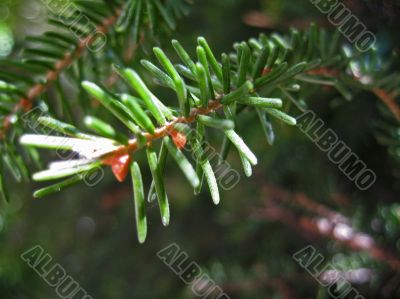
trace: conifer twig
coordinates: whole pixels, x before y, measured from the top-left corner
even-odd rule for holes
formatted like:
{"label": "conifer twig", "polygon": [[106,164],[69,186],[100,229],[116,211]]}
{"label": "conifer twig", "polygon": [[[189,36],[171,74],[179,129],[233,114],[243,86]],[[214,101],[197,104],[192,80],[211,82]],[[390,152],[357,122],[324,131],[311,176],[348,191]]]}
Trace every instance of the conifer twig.
{"label": "conifer twig", "polygon": [[96,33],[102,33],[106,34],[114,24],[115,24],[122,12],[122,8],[119,8],[114,15],[103,20],[102,24],[97,26],[93,33],[84,39],[81,39],[73,51],[65,53],[64,57],[55,63],[54,70],[49,70],[45,76],[45,83],[38,83],[29,88],[25,96],[20,98],[16,106],[12,109],[11,113],[6,116],[3,121],[3,127],[0,131],[0,139],[4,138],[11,124],[11,120],[14,114],[20,111],[26,112],[30,110],[36,98],[43,94],[57,79],[63,71],[72,65],[75,61],[81,57],[89,45],[90,45],[95,41]]}

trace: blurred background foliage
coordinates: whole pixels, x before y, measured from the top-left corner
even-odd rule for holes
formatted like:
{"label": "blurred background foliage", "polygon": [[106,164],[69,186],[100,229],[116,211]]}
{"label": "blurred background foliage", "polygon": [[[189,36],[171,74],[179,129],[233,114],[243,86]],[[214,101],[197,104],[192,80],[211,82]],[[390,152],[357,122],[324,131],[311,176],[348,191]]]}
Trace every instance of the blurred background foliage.
{"label": "blurred background foliage", "polygon": [[[31,299],[56,298],[55,292],[30,268],[20,258],[21,253],[39,244],[94,298],[195,298],[190,289],[157,258],[156,252],[174,242],[189,254],[191,260],[196,261],[233,298],[329,298],[326,289],[320,287],[306,271],[299,267],[292,257],[295,252],[310,244],[314,246],[341,271],[368,270],[352,283],[365,298],[400,298],[400,275],[385,254],[397,259],[400,251],[400,210],[398,169],[384,147],[375,140],[375,124],[382,118],[375,96],[359,92],[351,103],[322,94],[311,100],[311,106],[327,123],[377,175],[378,179],[373,188],[365,192],[359,191],[322,152],[297,129],[275,123],[278,137],[274,146],[268,146],[253,113],[242,113],[240,121],[240,130],[259,157],[259,164],[250,180],[243,175],[239,185],[233,190],[224,192],[220,206],[214,207],[207,191],[195,197],[176,167],[167,167],[166,181],[171,199],[172,221],[166,229],[160,225],[156,204],[148,204],[149,237],[144,245],[139,245],[136,240],[131,186],[129,182],[118,184],[108,169],[104,179],[98,186],[90,188],[82,184],[56,195],[37,201],[32,200],[32,190],[39,186],[21,184],[11,186],[12,201],[0,209],[0,298]],[[181,20],[173,36],[191,49],[198,35],[205,36],[217,52],[230,51],[233,43],[264,33],[276,31],[284,32],[291,27],[307,28],[311,22],[332,29],[326,18],[308,0],[196,0],[190,16]],[[1,0],[0,5],[0,57],[18,56],[27,35],[39,35],[46,27],[47,10],[39,0]],[[377,33],[379,50],[382,56],[399,49],[399,3],[395,1],[357,1],[343,1],[372,31]],[[298,204],[298,198],[307,198],[347,218],[346,226],[329,237],[306,229],[304,219],[325,220],[309,204]],[[380,248],[385,248],[383,256],[375,258],[372,249],[357,251],[343,241],[351,228],[368,234]],[[233,154],[229,161],[239,170],[240,162]],[[147,173],[144,178],[149,185],[151,175]]]}

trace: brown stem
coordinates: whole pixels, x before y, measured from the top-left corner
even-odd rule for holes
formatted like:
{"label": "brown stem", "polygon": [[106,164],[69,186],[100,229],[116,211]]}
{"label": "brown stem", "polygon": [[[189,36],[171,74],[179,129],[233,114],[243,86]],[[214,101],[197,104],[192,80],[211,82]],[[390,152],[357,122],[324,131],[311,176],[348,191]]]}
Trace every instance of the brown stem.
{"label": "brown stem", "polygon": [[[143,136],[146,140],[147,144],[151,144],[153,141],[157,140],[166,136],[174,131],[174,126],[179,123],[186,124],[192,123],[196,120],[196,116],[201,115],[206,115],[211,113],[223,107],[220,101],[221,96],[217,96],[216,100],[210,101],[210,102],[207,108],[199,108],[193,109],[188,117],[183,117],[183,116],[176,118],[165,125],[156,129],[154,134],[147,133],[143,133]],[[104,156],[103,160],[107,159],[111,157],[117,157],[125,154],[135,152],[138,148],[138,143],[137,138],[133,138],[135,139],[130,140],[128,144],[120,147],[116,150]]]}
{"label": "brown stem", "polygon": [[[165,136],[172,131],[174,126],[178,123],[190,123],[194,122],[197,115],[205,115],[209,113],[222,107],[218,99],[210,102],[210,105],[206,108],[201,108],[193,110],[191,114],[188,118],[182,117],[177,118],[166,125],[157,129],[154,134],[146,133],[143,134],[147,141],[147,143],[151,143],[156,140]],[[131,140],[127,146],[122,146],[112,153],[108,154],[104,157],[106,159],[111,157],[115,157],[119,156],[136,151],[138,149],[137,138]],[[325,75],[335,77],[339,75],[339,71],[334,69],[329,69],[324,67],[313,69],[308,71],[308,74],[315,75]],[[268,74],[272,69],[263,69],[262,74],[263,76]],[[386,102],[390,102],[392,109],[396,106],[396,102],[387,100]],[[384,94],[388,97],[387,93],[380,92]]]}

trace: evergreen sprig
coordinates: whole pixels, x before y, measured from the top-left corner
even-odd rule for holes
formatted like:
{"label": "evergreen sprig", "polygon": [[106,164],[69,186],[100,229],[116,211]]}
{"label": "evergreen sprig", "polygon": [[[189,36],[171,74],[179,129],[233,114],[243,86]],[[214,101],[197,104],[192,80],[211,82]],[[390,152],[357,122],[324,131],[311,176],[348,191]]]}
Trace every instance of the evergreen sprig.
{"label": "evergreen sprig", "polygon": [[[165,162],[168,155],[172,156],[182,170],[195,192],[199,192],[205,178],[214,203],[218,204],[220,200],[216,177],[211,163],[203,151],[206,140],[205,127],[218,128],[224,136],[224,145],[233,144],[241,159],[245,174],[251,176],[251,167],[257,164],[257,158],[235,130],[237,114],[246,109],[252,109],[258,114],[269,143],[273,143],[274,137],[271,117],[291,125],[296,125],[296,119],[282,111],[283,102],[295,104],[301,111],[305,109],[306,101],[296,99],[293,93],[300,93],[304,86],[324,84],[335,87],[346,99],[350,99],[351,89],[356,87],[368,90],[374,88],[366,78],[371,75],[366,71],[356,77],[349,72],[359,58],[358,54],[342,48],[338,38],[326,48],[328,36],[324,32],[312,27],[303,33],[292,31],[290,36],[273,35],[269,37],[262,35],[257,39],[235,44],[235,51],[229,54],[223,54],[219,60],[204,38],[199,37],[196,52],[196,60],[190,57],[187,50],[175,39],[171,42],[182,63],[174,64],[161,48],[153,48],[159,66],[148,60],[142,60],[143,67],[148,70],[158,84],[174,91],[176,95],[176,106],[167,106],[164,101],[158,98],[135,70],[118,66],[113,67],[135,94],[118,94],[86,80],[81,84],[89,95],[97,100],[127,127],[126,134],[119,133],[104,121],[88,116],[84,121],[97,135],[84,133],[75,128],[65,131],[66,124],[47,118],[40,118],[39,122],[67,136],[63,137],[51,137],[44,135],[24,135],[20,141],[25,145],[52,148],[62,145],[63,149],[75,151],[80,157],[76,160],[55,162],[46,170],[35,175],[33,179],[50,180],[70,177],[64,181],[37,191],[34,196],[39,197],[59,190],[84,178],[83,174],[101,165],[110,165],[117,179],[122,181],[132,169],[139,242],[143,242],[147,232],[144,208],[144,190],[139,167],[135,160],[135,151],[146,149],[148,163],[154,179],[147,199],[157,198],[163,225],[168,225],[170,217],[169,204],[163,177]],[[186,148],[196,166],[192,166],[190,160],[183,150],[186,143],[190,146]],[[155,145],[156,140],[161,140],[161,147],[157,156]],[[227,151],[223,149],[223,157],[227,156]]]}
{"label": "evergreen sprig", "polygon": [[[296,125],[296,119],[286,113],[292,105],[302,112],[307,108],[307,100],[320,91],[318,84],[334,87],[346,100],[350,100],[357,90],[366,90],[377,94],[395,115],[393,100],[389,106],[386,98],[382,99],[383,92],[395,94],[393,82],[399,82],[399,75],[388,75],[389,66],[384,67],[375,50],[361,55],[342,41],[338,32],[332,36],[314,26],[303,32],[292,30],[289,35],[263,35],[234,45],[234,51],[218,58],[205,39],[200,36],[196,49],[196,59],[191,58],[187,50],[176,40],[172,40],[172,45],[181,62],[175,64],[159,46],[153,49],[159,65],[149,60],[142,60],[142,64],[156,83],[173,91],[176,96],[176,103],[171,106],[157,96],[150,86],[137,71],[124,66],[123,60],[113,55],[114,70],[132,91],[132,94],[115,92],[101,84],[101,80],[96,82],[84,81],[80,84],[81,98],[85,100],[95,99],[127,128],[125,132],[120,132],[106,121],[90,115],[90,109],[86,110],[85,124],[93,133],[83,132],[75,126],[61,121],[52,113],[38,118],[37,123],[59,134],[32,135],[27,133],[19,140],[26,146],[30,157],[37,162],[38,156],[35,147],[71,151],[78,155],[72,160],[51,163],[49,169],[33,175],[33,179],[39,181],[65,179],[35,192],[35,197],[42,197],[72,185],[84,179],[86,174],[106,165],[111,167],[117,179],[122,182],[130,171],[133,181],[139,242],[145,241],[147,231],[146,224],[143,182],[135,156],[136,151],[145,149],[153,180],[147,197],[149,201],[157,198],[163,225],[168,225],[170,218],[169,204],[163,177],[166,160],[168,155],[174,159],[196,193],[202,189],[203,181],[207,183],[213,202],[218,205],[220,198],[215,171],[205,152],[206,142],[206,127],[219,129],[223,135],[222,157],[226,158],[231,144],[237,149],[246,176],[252,176],[252,166],[257,165],[257,158],[237,132],[237,115],[245,109],[252,109],[257,114],[269,144],[274,143],[275,135],[271,119],[275,118],[290,125]],[[125,32],[130,24],[140,24],[141,9],[147,8],[146,21],[155,29],[149,5],[158,10],[168,27],[172,29],[175,23],[167,15],[168,10],[163,10],[160,2],[155,0],[146,2],[138,0],[127,2],[116,23],[115,32]],[[16,178],[29,177],[29,172],[24,162],[13,146],[8,146],[2,161],[10,166]],[[2,80],[0,88],[8,96],[23,96],[23,91],[15,84]],[[0,188],[3,195],[7,193],[2,177]],[[156,141],[162,142],[158,155]],[[79,73],[78,78],[85,79],[85,74]],[[171,5],[182,1],[166,1]],[[53,59],[61,57],[52,53]],[[136,42],[139,35],[133,34]],[[114,45],[113,53],[117,52]]]}

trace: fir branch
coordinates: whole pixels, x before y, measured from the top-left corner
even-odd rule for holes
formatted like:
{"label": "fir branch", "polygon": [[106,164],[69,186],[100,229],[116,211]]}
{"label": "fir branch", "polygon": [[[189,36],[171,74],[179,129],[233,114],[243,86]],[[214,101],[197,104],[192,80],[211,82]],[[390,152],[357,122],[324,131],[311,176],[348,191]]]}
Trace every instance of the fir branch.
{"label": "fir branch", "polygon": [[114,15],[102,21],[102,24],[97,26],[93,34],[88,36],[84,40],[80,40],[73,51],[65,53],[64,57],[55,63],[54,70],[49,70],[45,76],[45,83],[38,83],[31,87],[26,93],[26,95],[20,98],[17,104],[9,115],[6,115],[3,121],[3,126],[0,131],[0,139],[4,138],[11,124],[11,119],[14,115],[16,113],[20,111],[26,112],[30,110],[34,101],[46,91],[58,78],[63,71],[72,65],[75,61],[79,59],[88,48],[87,47],[93,43],[95,39],[95,35],[99,32],[106,34],[112,27],[115,24],[122,12],[122,8],[119,8]]}
{"label": "fir branch", "polygon": [[[320,48],[321,43],[325,45],[327,37],[319,34],[313,26],[298,39],[274,35],[270,37],[264,36],[234,45],[235,51],[218,59],[204,38],[198,38],[197,60],[193,60],[178,41],[171,42],[182,64],[174,65],[161,48],[153,48],[161,68],[146,59],[142,63],[159,85],[170,88],[176,94],[177,107],[168,107],[153,92],[135,70],[116,66],[116,72],[136,94],[118,94],[87,81],[82,83],[82,87],[93,98],[97,100],[128,129],[129,134],[118,132],[101,120],[90,128],[99,135],[91,135],[78,130],[64,129],[70,125],[50,121],[52,129],[71,137],[49,138],[45,136],[25,135],[20,142],[26,145],[53,148],[57,146],[57,139],[68,145],[68,149],[80,154],[80,160],[62,164],[64,168],[53,168],[35,175],[36,178],[52,180],[70,176],[74,174],[79,176],[78,181],[83,179],[82,173],[100,165],[109,165],[118,180],[123,182],[131,167],[135,151],[146,148],[148,161],[153,177],[153,183],[150,189],[149,198],[157,197],[163,224],[167,225],[169,221],[169,206],[162,175],[166,157],[170,153],[183,171],[197,194],[205,177],[213,202],[218,205],[220,199],[214,169],[204,153],[205,126],[221,129],[225,139],[224,143],[234,145],[241,159],[245,174],[250,177],[252,171],[251,167],[257,164],[257,158],[239,135],[232,129],[238,114],[245,109],[256,109],[269,143],[273,141],[273,131],[269,116],[290,125],[296,125],[296,119],[281,111],[283,104],[282,98],[286,98],[301,110],[306,106],[306,102],[295,99],[292,93],[302,91],[302,85],[329,85],[336,88],[346,100],[350,100],[352,89],[370,90],[375,86],[381,88],[385,83],[379,80],[374,85],[374,69],[370,67],[363,73],[355,73],[352,67],[364,59],[345,51],[342,55],[333,55],[341,52],[342,45],[338,42],[329,49]],[[36,198],[71,185],[68,180],[45,188],[35,193]],[[190,145],[196,171],[181,152],[186,143]],[[196,138],[188,138],[177,129],[181,125],[197,132]],[[140,242],[144,241],[145,223],[138,222],[138,234]],[[162,140],[161,150],[157,161],[153,143],[158,140]],[[48,126],[49,121],[39,120],[43,124]],[[137,174],[138,166],[130,171]],[[224,148],[224,158],[227,152]]]}

